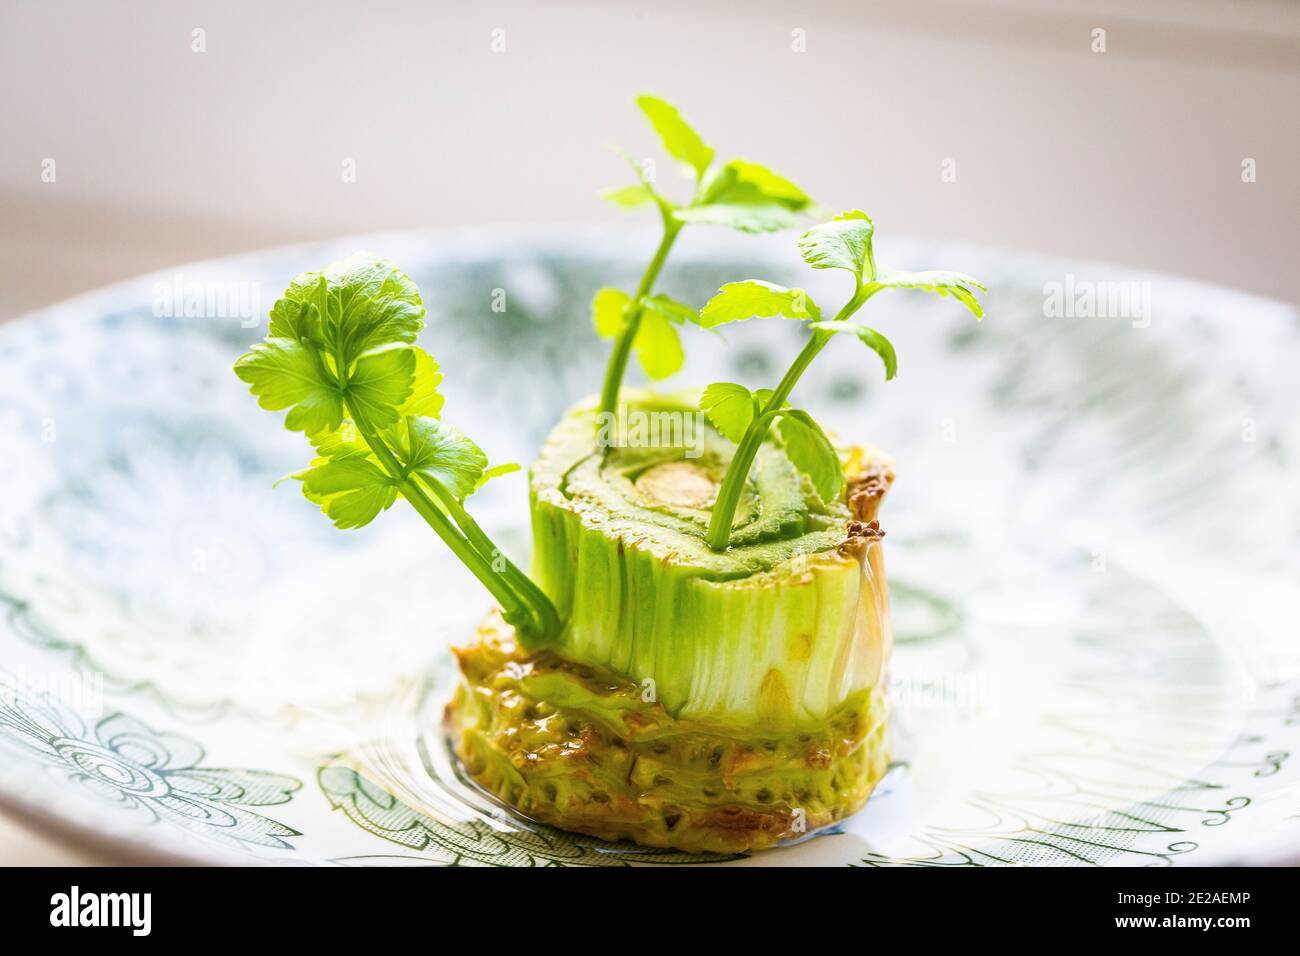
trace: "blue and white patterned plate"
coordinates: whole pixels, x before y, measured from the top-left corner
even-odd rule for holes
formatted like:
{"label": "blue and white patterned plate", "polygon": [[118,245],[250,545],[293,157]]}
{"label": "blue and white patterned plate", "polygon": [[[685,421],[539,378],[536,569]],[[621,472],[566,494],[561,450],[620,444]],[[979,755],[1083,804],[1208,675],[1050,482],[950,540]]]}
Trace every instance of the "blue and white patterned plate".
{"label": "blue and white patterned plate", "polygon": [[[447,644],[467,638],[490,601],[401,506],[360,532],[338,533],[279,476],[303,465],[308,449],[257,407],[228,368],[263,331],[263,314],[292,275],[364,246],[398,261],[423,288],[431,319],[423,342],[446,371],[447,417],[478,437],[494,460],[528,461],[563,408],[598,386],[605,350],[589,329],[586,305],[597,286],[633,283],[655,237],[626,230],[486,231],[375,236],[195,265],[87,295],[0,327],[0,807],[140,859],[358,865],[718,863],[612,845],[529,824],[467,786],[450,759],[438,719],[454,674]],[[899,347],[900,377],[887,386],[858,348],[829,349],[800,397],[846,437],[882,444],[898,457],[899,480],[884,513],[897,642],[893,671],[896,764],[866,809],[835,832],[749,858],[752,864],[979,865],[1275,862],[1300,858],[1300,318],[1292,307],[1182,280],[959,246],[882,240],[880,257],[898,267],[954,266],[989,282],[988,319],[979,327],[953,302],[912,293],[878,297],[867,309]],[[802,269],[789,236],[753,240],[703,232],[685,239],[664,286],[698,304],[724,280],[752,276],[805,285],[825,303],[848,294],[832,276]],[[722,378],[769,386],[798,346],[798,327],[774,321],[689,338],[684,385]],[[505,546],[526,560],[526,487],[519,474],[494,483],[475,504]]]}

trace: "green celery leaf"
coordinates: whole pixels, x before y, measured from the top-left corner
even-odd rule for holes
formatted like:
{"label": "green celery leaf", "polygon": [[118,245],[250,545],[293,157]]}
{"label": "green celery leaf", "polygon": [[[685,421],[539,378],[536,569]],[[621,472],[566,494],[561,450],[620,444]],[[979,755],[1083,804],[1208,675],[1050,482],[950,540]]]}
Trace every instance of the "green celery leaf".
{"label": "green celery leaf", "polygon": [[482,482],[488,463],[487,456],[474,442],[453,426],[436,419],[414,417],[406,419],[407,435],[401,451],[408,471],[420,473],[442,485],[455,499],[462,500],[473,494]]}
{"label": "green celery leaf", "polygon": [[489,468],[485,470],[476,485],[476,490],[483,487],[487,482],[493,479],[504,475],[521,471],[521,466],[517,463],[504,463]]}
{"label": "green celery leaf", "polygon": [[412,416],[439,417],[445,400],[437,389],[444,379],[438,365],[431,355],[420,348],[415,347],[410,350],[414,358],[414,371],[412,391],[399,407],[399,415],[404,418]]}
{"label": "green celery leaf", "polygon": [[[379,429],[381,437],[393,443],[405,436],[404,419],[412,416],[439,417],[445,399],[437,390],[443,378],[436,362],[424,349],[413,347],[407,350],[413,357],[414,367],[413,386],[410,393],[397,409],[399,420]],[[331,458],[373,458],[371,450],[350,419],[345,420],[338,429],[312,434],[308,437],[320,455]]]}
{"label": "green celery leaf", "polygon": [[707,182],[698,204],[677,210],[674,214],[680,221],[724,225],[741,231],[755,233],[775,231],[798,224],[798,212],[809,209],[812,199],[792,182],[758,163],[737,159],[726,164]]}
{"label": "green celery leaf", "polygon": [[252,346],[252,350],[237,360],[234,370],[238,377],[247,383],[263,408],[274,411],[290,408],[285,423],[289,429],[310,434],[339,428],[343,415],[343,400],[336,385],[318,361],[313,346],[289,338],[273,337]]}
{"label": "green celery leaf", "polygon": [[808,230],[799,237],[797,244],[803,259],[815,269],[839,268],[852,272],[861,279],[871,279],[875,273],[872,246],[874,226],[871,219],[859,210],[852,210]]}
{"label": "green celery leaf", "polygon": [[349,363],[368,351],[396,344],[413,344],[419,331],[423,328],[425,311],[413,284],[404,275],[397,273],[409,286],[414,301],[404,297],[404,289],[390,294],[382,293],[375,297],[355,295],[348,300],[342,295],[330,299],[331,311],[339,302],[340,316],[335,334],[342,343],[342,352]]}
{"label": "green celery leaf", "polygon": [[399,422],[401,406],[412,392],[414,383],[415,363],[414,348],[396,348],[367,354],[357,360],[346,387],[347,402],[350,409],[361,418],[380,428]]}
{"label": "green celery leaf", "polygon": [[732,171],[738,184],[752,186],[764,197],[772,201],[785,205],[794,210],[802,210],[812,203],[811,197],[790,180],[776,173],[764,165],[742,159],[734,159],[728,163],[726,168]]}
{"label": "green celery leaf", "polygon": [[[285,426],[314,435],[339,429],[346,405],[381,427],[396,422],[402,413],[398,407],[411,395],[416,363],[410,348],[422,326],[425,313],[416,285],[391,263],[371,253],[359,252],[318,271],[298,274],[271,310],[270,337],[236,363],[236,373],[248,382],[264,407],[274,410],[290,407]],[[442,401],[437,395],[436,365],[420,362],[420,412],[436,413]]]}
{"label": "green celery leaf", "polygon": [[656,312],[674,324],[680,324],[684,322],[698,323],[699,319],[698,312],[690,306],[664,294],[657,294],[641,300],[644,309]]}
{"label": "green celery leaf", "polygon": [[806,411],[793,409],[782,413],[777,426],[787,455],[791,462],[799,471],[808,476],[821,501],[828,504],[838,498],[843,484],[843,472],[838,453],[822,429]]}
{"label": "green celery leaf", "polygon": [[983,319],[983,310],[976,297],[975,289],[987,291],[986,287],[977,280],[967,275],[957,272],[942,270],[910,272],[882,268],[872,283],[877,286],[889,288],[907,288],[933,292],[945,296],[950,294],[967,306],[977,319]]}
{"label": "green celery leaf", "polygon": [[643,311],[633,344],[640,364],[646,375],[653,380],[668,378],[680,370],[684,362],[684,354],[678,333],[668,319],[658,311],[648,309]]}
{"label": "green celery leaf", "polygon": [[811,197],[791,181],[760,164],[741,159],[734,159],[721,168],[706,186],[701,199],[701,204],[774,204],[793,211],[805,210],[812,202]]}
{"label": "green celery leaf", "polygon": [[344,420],[339,428],[310,435],[309,439],[319,455],[324,458],[337,460],[348,459],[363,459],[372,457],[371,449],[361,436],[352,420]]}
{"label": "green celery leaf", "polygon": [[318,504],[339,529],[358,528],[367,524],[396,500],[397,490],[391,478],[375,462],[354,458],[339,460],[328,460],[294,476],[303,478],[303,495]]}
{"label": "green celery leaf", "polygon": [[268,338],[285,338],[300,342],[321,344],[323,340],[320,328],[319,313],[306,302],[307,288],[298,288],[298,281],[316,274],[304,273],[294,279],[285,295],[274,303],[270,311]]}
{"label": "green celery leaf", "polygon": [[755,417],[756,398],[745,386],[734,383],[719,382],[708,385],[702,393],[699,402],[699,407],[716,429],[733,443],[739,443]]}
{"label": "green celery leaf", "polygon": [[658,134],[666,151],[676,159],[691,166],[698,176],[702,176],[712,163],[715,153],[681,116],[677,108],[660,98],[647,94],[642,94],[636,100],[637,104],[645,114]]}
{"label": "green celery leaf", "polygon": [[627,294],[618,289],[606,287],[599,290],[592,300],[591,312],[593,325],[598,335],[607,339],[615,338],[622,332],[627,308],[631,300]]}
{"label": "green celery leaf", "polygon": [[848,321],[840,321],[811,322],[810,328],[834,334],[852,334],[878,354],[884,363],[887,381],[895,377],[897,370],[896,352],[887,338],[876,330]]}
{"label": "green celery leaf", "polygon": [[598,197],[624,207],[635,207],[654,200],[654,193],[643,183],[605,188],[598,193]]}
{"label": "green celery leaf", "polygon": [[820,310],[810,296],[802,289],[790,289],[761,280],[745,280],[726,284],[701,310],[699,324],[705,328],[712,328],[722,324],[758,317],[780,316],[797,320],[820,319]]}
{"label": "green celery leaf", "polygon": [[784,206],[772,203],[712,203],[703,205],[685,207],[674,211],[673,215],[682,222],[721,225],[746,233],[759,233],[774,232],[793,227],[799,223],[797,214]]}
{"label": "green celery leaf", "polygon": [[363,353],[385,345],[413,343],[424,322],[425,311],[417,288],[410,278],[388,261],[372,253],[358,252],[319,271],[302,273],[294,278],[282,297],[271,309],[271,335],[314,342],[349,365]]}

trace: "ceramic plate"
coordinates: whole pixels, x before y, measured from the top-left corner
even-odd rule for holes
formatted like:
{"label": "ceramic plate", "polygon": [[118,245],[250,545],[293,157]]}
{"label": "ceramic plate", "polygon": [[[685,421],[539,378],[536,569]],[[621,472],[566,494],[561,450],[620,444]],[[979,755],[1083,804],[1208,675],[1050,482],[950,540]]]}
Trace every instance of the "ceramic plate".
{"label": "ceramic plate", "polygon": [[[749,864],[931,865],[1252,863],[1300,860],[1300,375],[1300,317],[1287,306],[1187,281],[946,244],[895,241],[879,254],[897,268],[958,267],[989,283],[988,318],[979,326],[954,302],[914,293],[878,297],[868,308],[901,355],[899,378],[885,387],[877,363],[858,348],[830,348],[800,397],[843,436],[881,443],[897,457],[899,478],[883,513],[895,617],[893,767],[865,810],[832,832],[736,861],[643,851],[532,825],[472,788],[451,760],[439,718],[455,673],[447,645],[468,639],[490,601],[417,519],[399,506],[362,532],[337,533],[281,476],[308,460],[306,444],[257,407],[229,366],[265,330],[261,318],[292,275],[363,247],[388,255],[423,288],[431,319],[423,341],[446,371],[446,412],[499,460],[528,461],[563,408],[598,386],[606,348],[589,330],[587,301],[601,284],[632,285],[655,239],[645,232],[493,231],[375,236],[196,265],[96,292],[0,327],[0,800],[6,810],[136,858],[330,865]],[[848,294],[836,276],[802,269],[789,236],[754,240],[700,232],[674,257],[667,288],[699,303],[724,280],[752,276],[806,286],[823,302]],[[689,338],[684,384],[724,379],[769,386],[799,346],[797,325],[770,320]],[[475,503],[494,536],[526,562],[526,480],[517,474],[494,483]]]}

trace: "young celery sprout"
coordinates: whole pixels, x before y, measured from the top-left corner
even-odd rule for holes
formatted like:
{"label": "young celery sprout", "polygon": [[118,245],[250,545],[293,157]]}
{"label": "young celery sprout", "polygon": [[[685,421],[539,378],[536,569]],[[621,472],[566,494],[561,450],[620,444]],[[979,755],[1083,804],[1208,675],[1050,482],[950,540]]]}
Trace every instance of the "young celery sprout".
{"label": "young celery sprout", "polygon": [[506,620],[515,626],[525,647],[535,647],[555,639],[560,629],[559,617],[547,596],[499,551],[464,508],[464,501],[490,479],[519,468],[513,464],[489,468],[487,457],[466,435],[439,419],[444,399],[437,389],[443,378],[433,357],[414,344],[426,314],[416,284],[390,263],[369,253],[358,253],[318,271],[299,274],[271,310],[268,337],[235,362],[234,370],[266,410],[288,410],[285,427],[305,434],[318,454],[308,468],[289,476],[302,482],[302,492],[342,529],[363,527],[400,497],[405,499],[500,603]]}
{"label": "young celery sprout", "polygon": [[653,287],[679,233],[687,223],[706,223],[727,226],[749,234],[773,231],[797,225],[798,213],[812,209],[812,199],[797,186],[762,165],[739,158],[715,167],[715,153],[669,102],[645,93],[636,100],[672,158],[682,164],[694,182],[693,197],[683,206],[664,197],[642,164],[622,153],[639,178],[636,184],[602,190],[601,197],[627,208],[653,203],[659,211],[663,227],[662,238],[633,295],[614,288],[602,288],[593,299],[592,315],[597,334],[614,341],[601,392],[601,412],[616,415],[621,384],[631,351],[635,351],[646,375],[654,380],[670,377],[680,369],[685,358],[675,325],[697,320],[696,310],[664,294],[653,294]]}
{"label": "young celery sprout", "polygon": [[804,290],[784,288],[755,279],[725,284],[700,312],[700,325],[707,328],[755,317],[777,316],[810,322],[812,336],[774,389],[753,392],[735,383],[713,383],[701,393],[700,408],[719,431],[738,446],[725,472],[710,517],[707,540],[714,552],[728,548],[735,512],[756,455],[774,422],[790,463],[808,477],[821,500],[828,502],[838,497],[844,481],[839,456],[828,437],[808,412],[788,406],[790,393],[814,359],[835,334],[852,334],[883,360],[887,380],[896,376],[896,352],[886,337],[874,329],[848,321],[866,301],[884,288],[918,289],[956,297],[980,320],[984,314],[973,290],[988,290],[968,275],[949,271],[904,272],[876,266],[873,251],[873,222],[865,213],[854,209],[805,232],[797,242],[803,260],[815,269],[841,268],[855,275],[854,293],[832,320],[822,322],[820,310]]}

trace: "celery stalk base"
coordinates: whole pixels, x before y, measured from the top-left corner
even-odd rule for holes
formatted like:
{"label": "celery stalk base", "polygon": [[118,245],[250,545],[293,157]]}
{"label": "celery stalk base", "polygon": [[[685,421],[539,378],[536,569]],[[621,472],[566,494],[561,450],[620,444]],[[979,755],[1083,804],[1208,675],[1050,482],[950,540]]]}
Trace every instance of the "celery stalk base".
{"label": "celery stalk base", "polygon": [[828,717],[802,727],[768,727],[672,716],[660,703],[648,699],[642,686],[611,672],[545,651],[529,655],[518,646],[511,628],[494,613],[481,627],[476,644],[457,651],[463,678],[445,714],[457,754],[470,776],[482,787],[532,820],[611,841],[628,840],[648,846],[693,852],[741,853],[796,839],[841,820],[861,808],[887,768],[886,705],[882,684],[853,694]]}

